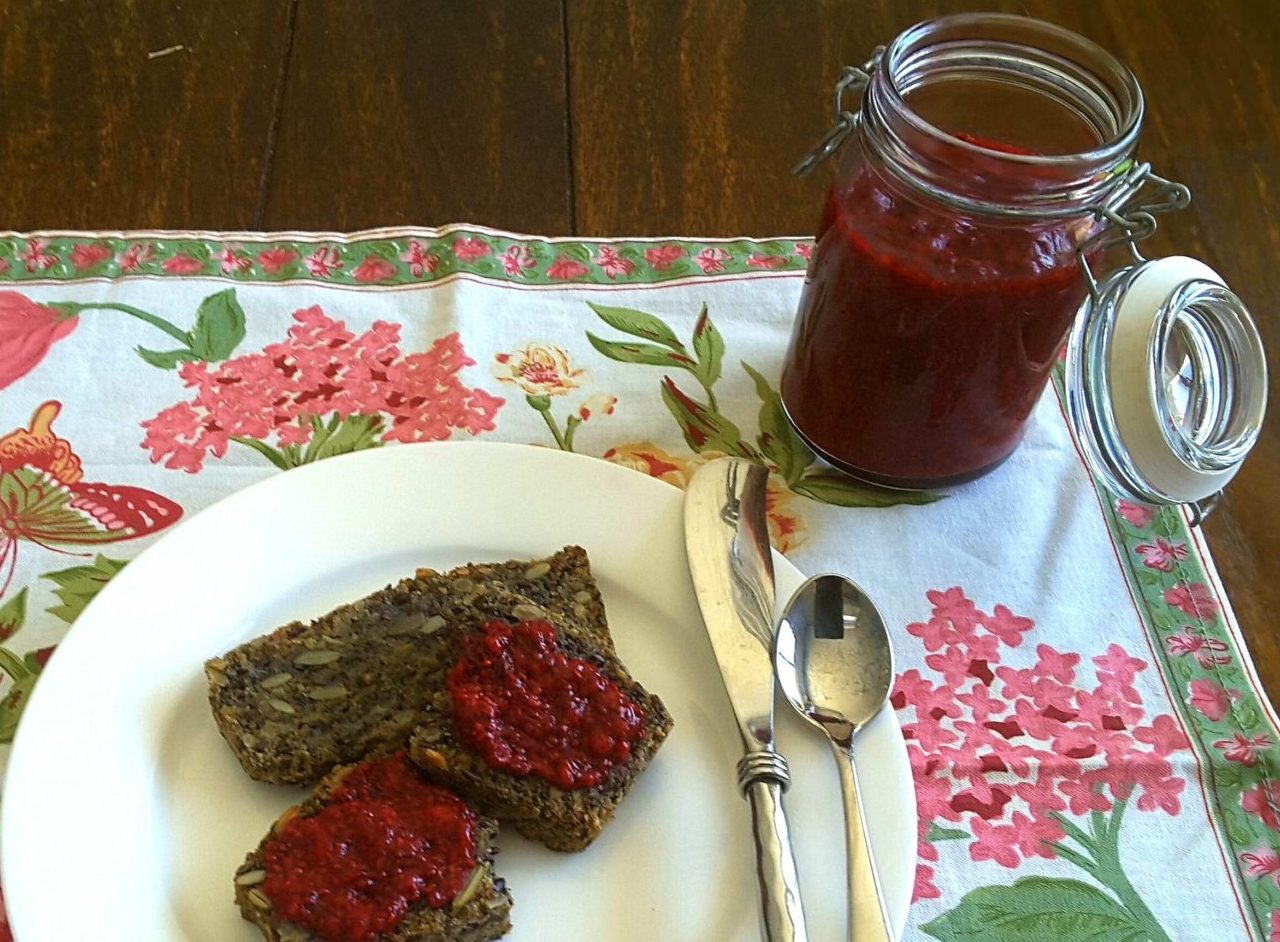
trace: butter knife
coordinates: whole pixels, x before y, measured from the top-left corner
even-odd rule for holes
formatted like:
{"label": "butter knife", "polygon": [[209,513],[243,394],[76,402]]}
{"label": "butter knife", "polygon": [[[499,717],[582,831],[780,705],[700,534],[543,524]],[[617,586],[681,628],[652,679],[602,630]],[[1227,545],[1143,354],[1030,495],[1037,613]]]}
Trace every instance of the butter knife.
{"label": "butter knife", "polygon": [[744,753],[737,766],[738,784],[752,811],[763,938],[768,942],[804,942],[807,938],[799,894],[797,873],[781,796],[790,782],[786,760],[775,751],[773,731],[774,671],[771,654],[773,642],[774,577],[766,514],[767,469],[744,460],[725,457],[706,464],[696,473],[686,489],[684,501],[685,536],[689,565],[701,612],[742,737]]}

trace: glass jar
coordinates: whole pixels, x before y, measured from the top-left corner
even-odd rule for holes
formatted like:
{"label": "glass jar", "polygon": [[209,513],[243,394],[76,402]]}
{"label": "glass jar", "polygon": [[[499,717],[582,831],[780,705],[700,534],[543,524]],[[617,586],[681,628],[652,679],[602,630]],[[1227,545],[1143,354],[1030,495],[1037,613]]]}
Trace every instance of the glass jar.
{"label": "glass jar", "polygon": [[[903,488],[941,488],[969,481],[994,469],[1014,451],[1074,323],[1100,322],[1117,312],[1145,262],[1132,245],[1155,228],[1150,212],[1186,206],[1190,193],[1134,162],[1144,111],[1143,93],[1131,72],[1093,42],[1051,24],[1023,17],[974,13],[940,18],[908,29],[861,69],[847,69],[837,89],[837,124],[807,164],[840,150],[786,358],[780,387],[787,415],[799,434],[828,462],[868,482]],[[1221,472],[1253,444],[1265,395],[1265,367],[1248,312],[1211,271],[1165,266],[1166,277],[1145,280],[1147,328],[1154,331],[1155,311],[1182,289],[1182,301],[1163,321],[1180,339],[1159,352],[1127,346],[1124,368],[1158,387],[1145,399],[1177,464],[1193,452],[1214,449],[1212,487],[1225,483]],[[1095,330],[1078,336],[1091,345],[1092,369],[1077,351],[1069,375],[1094,385],[1075,394],[1077,432],[1093,436],[1086,452],[1124,492],[1143,500],[1175,499],[1204,489],[1153,486],[1124,451],[1140,438],[1129,421],[1125,438],[1114,421],[1094,419],[1090,408],[1112,416],[1112,332]],[[1235,347],[1216,357],[1195,355],[1227,327],[1191,329],[1207,306],[1187,301],[1212,281],[1218,309],[1230,309]],[[1129,242],[1136,264],[1099,286],[1091,270],[1114,242]],[[1235,385],[1234,418],[1206,419],[1210,406],[1180,407],[1223,383]],[[860,113],[844,111],[841,95],[863,87]],[[1137,394],[1142,383],[1121,381],[1121,392]],[[1155,185],[1156,201],[1140,202],[1139,193]],[[1150,295],[1156,281],[1167,292]]]}

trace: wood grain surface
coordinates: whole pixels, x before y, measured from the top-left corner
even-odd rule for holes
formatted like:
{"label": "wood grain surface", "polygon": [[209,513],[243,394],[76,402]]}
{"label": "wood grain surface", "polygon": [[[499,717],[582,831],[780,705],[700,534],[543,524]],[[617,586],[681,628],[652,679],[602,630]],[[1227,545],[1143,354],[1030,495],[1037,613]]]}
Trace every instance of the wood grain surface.
{"label": "wood grain surface", "polygon": [[[26,3],[0,1],[0,228],[248,228],[255,224],[268,163],[270,132],[283,80],[282,66],[289,38],[290,0],[254,0],[237,4],[140,2],[136,3]],[[156,56],[177,45],[184,48]]]}
{"label": "wood grain surface", "polygon": [[[71,4],[0,2],[0,228],[302,228],[339,230],[378,225],[474,221],[528,232],[595,235],[781,235],[811,232],[826,180],[821,172],[799,181],[787,169],[826,129],[835,75],[914,22],[944,12],[988,9],[1042,16],[1091,37],[1131,65],[1148,94],[1142,156],[1195,193],[1192,209],[1164,220],[1150,252],[1195,254],[1215,266],[1251,305],[1280,375],[1280,1],[1269,0],[1130,0],[1100,4],[1067,0],[877,0],[779,3],[736,0],[502,0],[481,5],[397,0],[355,5],[337,0],[230,0],[220,4],[145,0]],[[1272,391],[1271,421],[1247,466],[1205,530],[1267,688],[1280,694],[1280,471],[1280,394]],[[183,51],[147,58],[176,43]]]}

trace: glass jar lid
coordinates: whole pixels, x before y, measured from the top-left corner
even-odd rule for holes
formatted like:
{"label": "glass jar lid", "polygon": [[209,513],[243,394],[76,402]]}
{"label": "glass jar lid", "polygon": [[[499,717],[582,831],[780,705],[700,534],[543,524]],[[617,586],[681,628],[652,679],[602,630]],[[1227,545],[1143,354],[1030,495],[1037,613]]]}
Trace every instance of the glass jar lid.
{"label": "glass jar lid", "polygon": [[1267,397],[1267,372],[1260,337],[1248,310],[1217,273],[1199,260],[1175,255],[1124,268],[1107,277],[1082,307],[1069,338],[1066,369],[1067,409],[1073,432],[1091,469],[1120,495],[1147,502],[1199,504],[1217,494],[1234,477],[1259,434]]}

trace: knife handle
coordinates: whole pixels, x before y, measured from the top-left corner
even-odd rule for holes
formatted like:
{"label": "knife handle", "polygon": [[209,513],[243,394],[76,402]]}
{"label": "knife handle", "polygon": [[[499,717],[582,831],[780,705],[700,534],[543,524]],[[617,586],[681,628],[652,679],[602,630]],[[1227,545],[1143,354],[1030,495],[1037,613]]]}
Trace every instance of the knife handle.
{"label": "knife handle", "polygon": [[751,807],[761,909],[762,936],[765,942],[808,942],[799,891],[797,872],[787,822],[782,804],[782,793],[789,780],[785,760],[773,752],[754,752],[739,762],[739,784]]}

